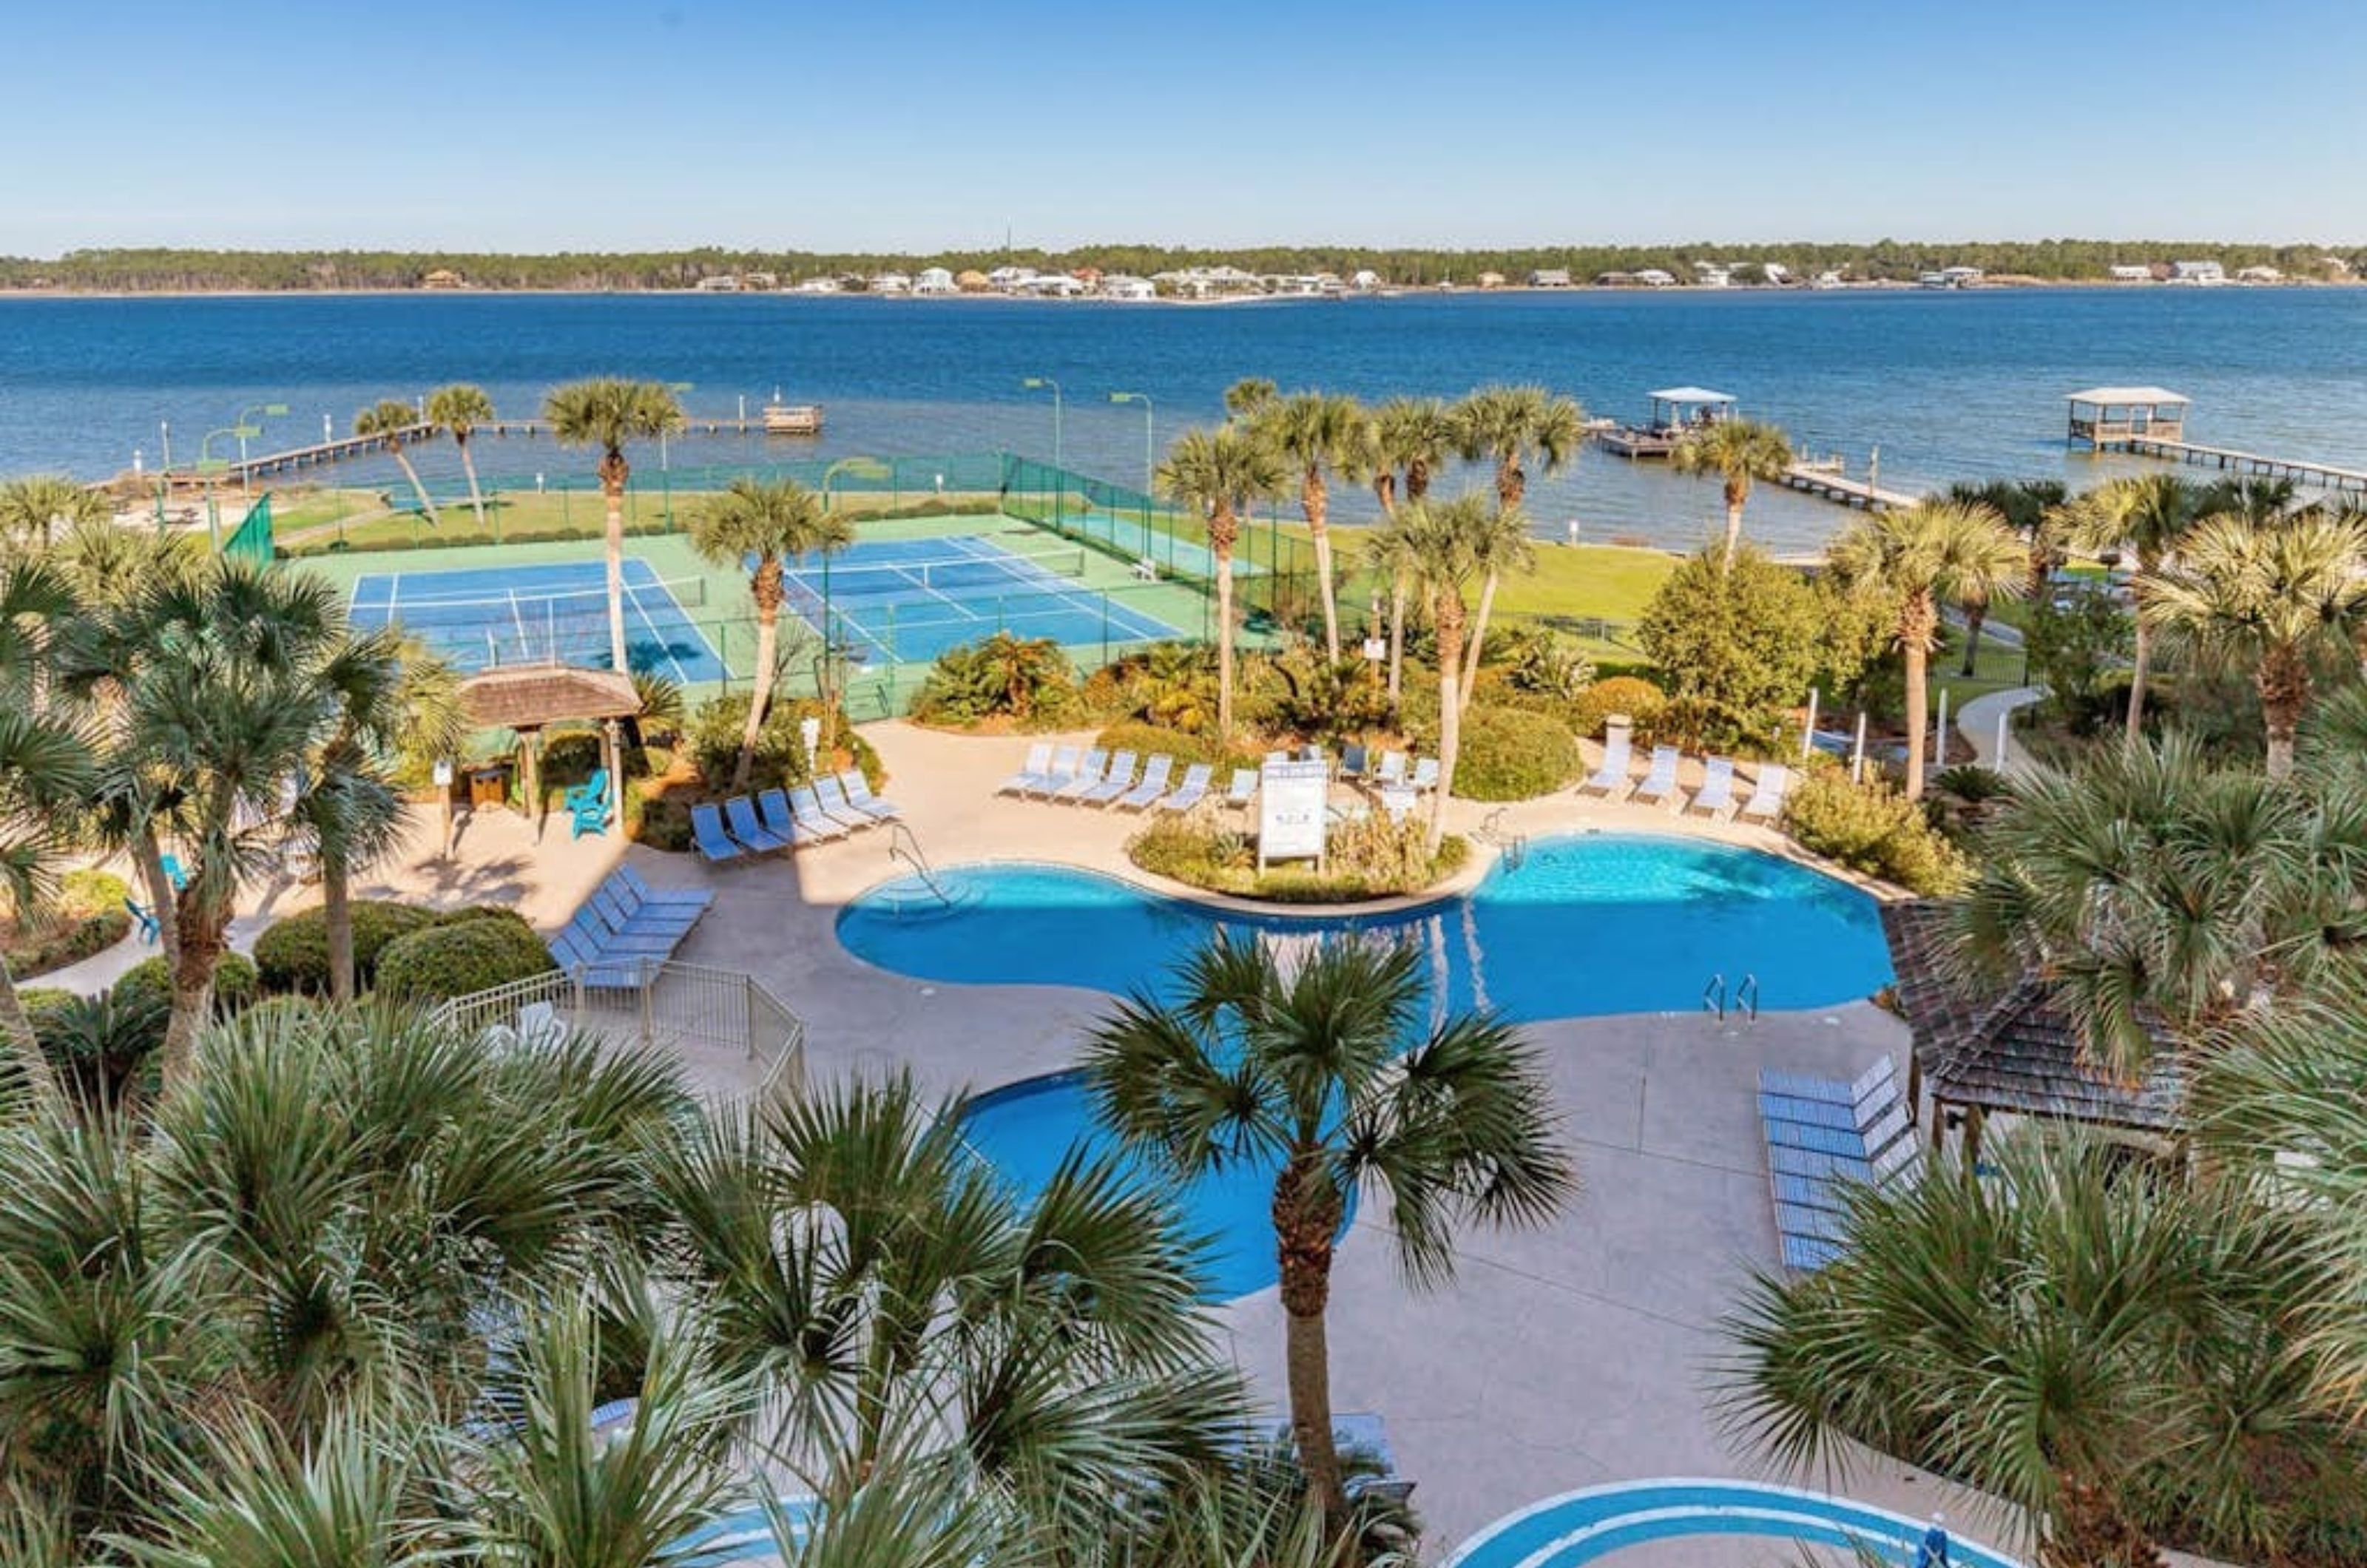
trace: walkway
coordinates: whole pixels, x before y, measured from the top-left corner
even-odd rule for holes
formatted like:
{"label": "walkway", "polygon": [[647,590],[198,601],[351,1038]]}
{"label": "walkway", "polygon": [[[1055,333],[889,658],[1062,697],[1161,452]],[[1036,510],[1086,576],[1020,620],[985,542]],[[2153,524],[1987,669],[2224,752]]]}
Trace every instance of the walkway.
{"label": "walkway", "polygon": [[[1967,701],[1956,714],[1957,729],[1973,750],[1976,764],[2010,773],[2032,765],[2026,752],[2010,739],[2011,714],[2044,701],[2047,694],[2043,686],[2026,686],[1989,693]],[[2000,719],[2006,722],[2008,733],[2002,757],[1999,749]]]}

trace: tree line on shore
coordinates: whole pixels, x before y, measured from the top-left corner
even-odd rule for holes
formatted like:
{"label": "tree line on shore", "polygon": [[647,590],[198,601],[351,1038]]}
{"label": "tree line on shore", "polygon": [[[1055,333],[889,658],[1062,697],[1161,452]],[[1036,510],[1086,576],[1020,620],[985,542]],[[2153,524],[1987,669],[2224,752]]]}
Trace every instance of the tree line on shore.
{"label": "tree line on shore", "polygon": [[942,265],[956,272],[1014,264],[1050,271],[1082,269],[1144,276],[1184,267],[1230,265],[1258,275],[1374,272],[1389,284],[1470,283],[1488,271],[1519,281],[1536,270],[1562,270],[1582,282],[1604,274],[1658,268],[1689,279],[1694,262],[1742,265],[1746,278],[1772,262],[1797,279],[1832,269],[1853,280],[1905,281],[1949,265],[1976,266],[1990,274],[2062,282],[2105,279],[2112,266],[2190,259],[2215,260],[2229,271],[2266,265],[2295,278],[2323,278],[2367,266],[2367,249],[2300,244],[2062,239],[2024,242],[1881,241],[1867,243],[1787,242],[1738,244],[1702,241],[1648,245],[1567,244],[1473,249],[1316,244],[1223,248],[1096,243],[1059,251],[1033,247],[912,253],[775,250],[708,246],[649,252],[561,252],[530,254],[444,251],[336,250],[237,251],[183,246],[75,249],[55,258],[0,257],[0,288],[142,292],[251,290],[276,292],[416,288],[434,273],[449,272],[477,289],[640,290],[692,288],[705,277],[761,272],[787,280]]}

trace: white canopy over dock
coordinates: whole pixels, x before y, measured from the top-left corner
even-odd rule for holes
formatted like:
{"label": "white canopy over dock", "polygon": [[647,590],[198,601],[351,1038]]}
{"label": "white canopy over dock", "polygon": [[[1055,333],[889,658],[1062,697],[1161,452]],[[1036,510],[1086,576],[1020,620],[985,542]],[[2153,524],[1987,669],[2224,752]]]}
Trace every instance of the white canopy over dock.
{"label": "white canopy over dock", "polygon": [[2067,393],[2066,401],[2069,405],[2068,441],[2100,450],[2140,440],[2183,441],[2183,423],[2191,400],[2182,394],[2156,386],[2103,386]]}

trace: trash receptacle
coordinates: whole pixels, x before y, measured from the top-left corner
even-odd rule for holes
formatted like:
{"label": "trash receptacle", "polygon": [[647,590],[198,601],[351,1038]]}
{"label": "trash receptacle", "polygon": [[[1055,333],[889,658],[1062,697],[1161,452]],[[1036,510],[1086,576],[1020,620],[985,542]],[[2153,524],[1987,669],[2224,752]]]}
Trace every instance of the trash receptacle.
{"label": "trash receptacle", "polygon": [[508,769],[503,767],[493,767],[470,771],[469,779],[469,798],[471,807],[503,807],[506,800]]}

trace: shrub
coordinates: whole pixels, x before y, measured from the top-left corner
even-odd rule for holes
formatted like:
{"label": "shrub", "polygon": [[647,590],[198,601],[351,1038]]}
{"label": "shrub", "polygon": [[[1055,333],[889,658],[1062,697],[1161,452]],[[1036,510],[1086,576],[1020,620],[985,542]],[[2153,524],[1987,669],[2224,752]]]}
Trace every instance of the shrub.
{"label": "shrub", "polygon": [[1271,677],[1271,700],[1261,704],[1261,717],[1277,728],[1311,739],[1338,739],[1358,736],[1383,724],[1389,716],[1385,677],[1376,666],[1358,654],[1350,654],[1333,662],[1313,649],[1298,649],[1267,661],[1262,673]]}
{"label": "shrub", "polygon": [[124,902],[130,890],[121,877],[86,868],[63,874],[53,905],[31,921],[0,927],[0,952],[5,952],[10,972],[20,980],[70,965],[121,942],[130,930],[130,917]]}
{"label": "shrub", "polygon": [[1212,737],[1137,722],[1122,722],[1104,729],[1093,743],[1113,752],[1122,750],[1133,750],[1140,760],[1161,753],[1173,757],[1179,780],[1183,769],[1195,762],[1206,762],[1217,770],[1217,784],[1222,785],[1230,768],[1255,766],[1259,759],[1254,754],[1231,750]]}
{"label": "shrub", "polygon": [[[1217,658],[1213,648],[1195,643],[1159,643],[1114,661],[1087,679],[1082,693],[1088,710],[1114,721],[1132,721],[1203,735],[1214,730],[1217,705]],[[1254,681],[1246,658],[1237,673],[1236,698],[1247,706]]]}
{"label": "shrub", "polygon": [[1970,868],[1960,852],[1930,826],[1920,807],[1885,784],[1854,785],[1838,770],[1818,770],[1797,780],[1786,797],[1784,824],[1802,847],[1849,867],[1928,897],[1960,891],[1969,879]]}
{"label": "shrub", "polygon": [[1483,649],[1483,681],[1493,675],[1507,692],[1563,704],[1578,699],[1595,678],[1595,668],[1577,644],[1546,628],[1517,626],[1492,635]]}
{"label": "shrub", "polygon": [[1616,713],[1629,716],[1639,737],[1647,736],[1666,705],[1667,698],[1659,687],[1638,676],[1618,675],[1596,682],[1569,705],[1569,727],[1581,739],[1602,739],[1605,718]]}
{"label": "shrub", "polygon": [[[263,990],[275,994],[298,993],[325,995],[330,989],[325,914],[317,907],[282,919],[265,930],[254,943],[254,957]],[[351,903],[357,990],[370,990],[377,964],[385,947],[396,939],[436,923],[438,917],[430,909],[391,901],[356,900]]]}
{"label": "shrub", "polygon": [[1575,778],[1581,763],[1577,740],[1567,726],[1546,715],[1516,708],[1475,705],[1464,717],[1453,785],[1455,795],[1471,800],[1492,802],[1530,799],[1551,793]]}
{"label": "shrub", "polygon": [[[163,1010],[169,1010],[172,986],[167,959],[159,954],[132,966],[117,979],[111,993],[119,1002],[133,1007],[153,1004],[158,1008],[157,1041],[161,1044],[163,1030]],[[247,956],[234,952],[223,952],[215,969],[213,994],[217,1017],[236,1015],[254,1003],[260,993],[257,966]]]}
{"label": "shrub", "polygon": [[62,1001],[43,1006],[36,1020],[36,1038],[53,1069],[88,1103],[115,1106],[163,1043],[167,1023],[167,1002],[163,996],[142,987],[119,987],[95,997],[65,995]]}
{"label": "shrub", "polygon": [[1209,819],[1165,815],[1152,821],[1128,844],[1130,857],[1140,868],[1206,890],[1284,903],[1337,903],[1421,892],[1458,869],[1467,857],[1468,846],[1460,837],[1447,837],[1433,858],[1426,850],[1427,824],[1418,814],[1399,824],[1379,814],[1333,828],[1328,836],[1326,867],[1319,873],[1310,865],[1284,865],[1258,874],[1253,837]]}
{"label": "shrub", "polygon": [[415,931],[391,943],[379,957],[376,988],[381,997],[396,1001],[428,1004],[477,992],[555,969],[556,965],[541,940],[523,921],[477,918]]}
{"label": "shrub", "polygon": [[912,704],[912,716],[918,722],[963,728],[991,720],[1003,720],[1019,728],[1057,728],[1076,718],[1082,703],[1073,668],[1059,644],[1048,638],[1028,639],[1002,631],[977,643],[946,649],[935,660]]}
{"label": "shrub", "polygon": [[[818,758],[826,770],[858,766],[874,790],[883,787],[886,775],[875,751],[849,724],[843,712],[824,709],[815,698],[776,698],[760,729],[749,790],[801,785],[811,781],[799,724],[810,715],[823,718]],[[684,735],[685,747],[710,793],[728,788],[735,768],[752,694],[734,692],[710,700],[698,707]]]}

